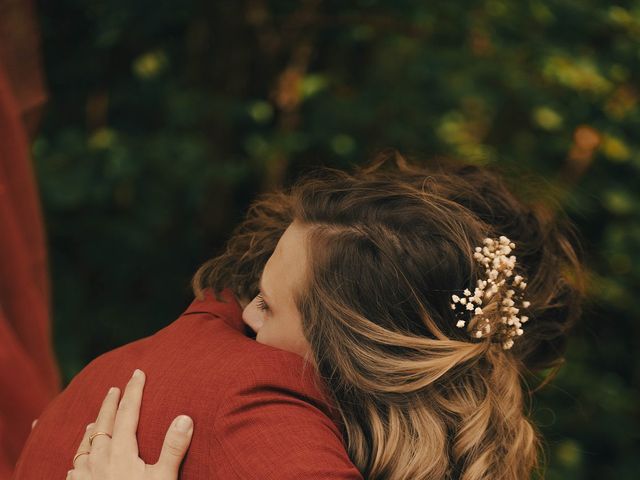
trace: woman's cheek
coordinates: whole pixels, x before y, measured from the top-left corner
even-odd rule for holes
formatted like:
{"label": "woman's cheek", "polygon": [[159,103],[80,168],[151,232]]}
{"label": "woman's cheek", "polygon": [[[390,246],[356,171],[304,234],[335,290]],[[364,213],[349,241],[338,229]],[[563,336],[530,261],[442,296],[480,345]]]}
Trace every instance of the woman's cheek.
{"label": "woman's cheek", "polygon": [[284,349],[283,340],[279,334],[276,327],[272,324],[267,320],[256,336],[256,341],[265,345],[267,345],[275,348]]}

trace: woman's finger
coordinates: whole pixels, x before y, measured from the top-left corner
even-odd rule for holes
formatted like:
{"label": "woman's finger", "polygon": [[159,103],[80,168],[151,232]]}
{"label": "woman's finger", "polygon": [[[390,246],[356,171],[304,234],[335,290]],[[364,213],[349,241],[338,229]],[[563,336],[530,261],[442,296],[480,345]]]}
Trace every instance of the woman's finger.
{"label": "woman's finger", "polygon": [[136,436],[139,414],[145,381],[145,374],[140,370],[136,369],[133,374],[126,387],[119,405],[114,425],[113,434],[113,450],[114,454],[121,454],[138,456],[138,448]]}
{"label": "woman's finger", "polygon": [[109,449],[110,437],[112,435],[120,394],[120,390],[116,387],[112,387],[108,392],[102,404],[90,436],[90,445],[91,451],[94,457],[101,455]]}
{"label": "woman's finger", "polygon": [[153,467],[157,474],[157,478],[165,479],[173,479],[177,478],[180,465],[189,447],[193,431],[193,422],[190,417],[184,415],[180,415],[173,421],[166,434],[158,462]]}
{"label": "woman's finger", "polygon": [[88,461],[88,456],[91,449],[89,439],[94,424],[92,423],[87,426],[83,437],[80,443],[73,460],[72,465],[73,469],[82,469],[87,467]]}

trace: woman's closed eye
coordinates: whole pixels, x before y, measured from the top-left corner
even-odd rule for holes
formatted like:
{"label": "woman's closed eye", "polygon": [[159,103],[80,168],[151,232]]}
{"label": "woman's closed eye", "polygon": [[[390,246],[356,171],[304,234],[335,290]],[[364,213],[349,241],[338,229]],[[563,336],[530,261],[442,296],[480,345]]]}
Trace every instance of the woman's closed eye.
{"label": "woman's closed eye", "polygon": [[257,296],[258,300],[257,305],[260,310],[264,311],[268,311],[269,309],[269,307],[264,300],[262,296],[263,295],[259,293]]}

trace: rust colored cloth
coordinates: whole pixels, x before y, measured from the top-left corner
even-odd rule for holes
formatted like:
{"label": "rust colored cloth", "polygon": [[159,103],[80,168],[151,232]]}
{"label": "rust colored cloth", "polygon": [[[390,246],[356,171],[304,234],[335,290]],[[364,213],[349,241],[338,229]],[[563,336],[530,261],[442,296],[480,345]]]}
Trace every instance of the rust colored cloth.
{"label": "rust colored cloth", "polygon": [[209,290],[204,300],[197,300],[174,322],[155,334],[102,355],[88,365],[50,405],[40,418],[29,438],[16,468],[15,480],[47,480],[65,477],[87,425],[93,421],[110,386],[124,387],[136,367],[142,369],[147,375],[137,434],[141,458],[150,464],[157,461],[166,430],[176,415],[187,414],[194,419],[194,434],[181,470],[181,480],[363,480],[345,451],[335,412],[320,389],[315,369],[295,354],[258,343],[245,335],[241,307],[229,288],[222,291],[223,302],[217,301]]}
{"label": "rust colored cloth", "polygon": [[[40,42],[33,3],[31,0],[0,0],[0,63],[7,77],[21,116],[29,135],[33,137],[40,115],[43,106],[48,98],[41,66]],[[4,135],[0,130],[0,135]]]}
{"label": "rust colored cloth", "polygon": [[29,152],[29,131],[33,131],[40,109],[46,97],[41,75],[37,36],[30,2],[19,0],[0,0],[0,480],[8,480],[33,422],[59,390],[59,376],[51,345],[50,302],[46,249],[41,210]]}

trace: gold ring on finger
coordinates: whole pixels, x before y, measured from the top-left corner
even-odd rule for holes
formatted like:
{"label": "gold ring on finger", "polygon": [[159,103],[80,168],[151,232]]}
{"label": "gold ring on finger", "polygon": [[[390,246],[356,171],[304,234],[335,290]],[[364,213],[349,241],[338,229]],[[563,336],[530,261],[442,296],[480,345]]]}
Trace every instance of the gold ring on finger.
{"label": "gold ring on finger", "polygon": [[106,435],[107,436],[111,439],[112,437],[109,433],[105,432],[95,432],[89,436],[89,445],[92,446],[92,443],[95,437],[102,435]]}
{"label": "gold ring on finger", "polygon": [[81,451],[83,452],[78,452],[74,457],[72,463],[75,469],[75,461],[81,456],[87,454],[85,455],[89,455],[90,453],[90,451]]}

